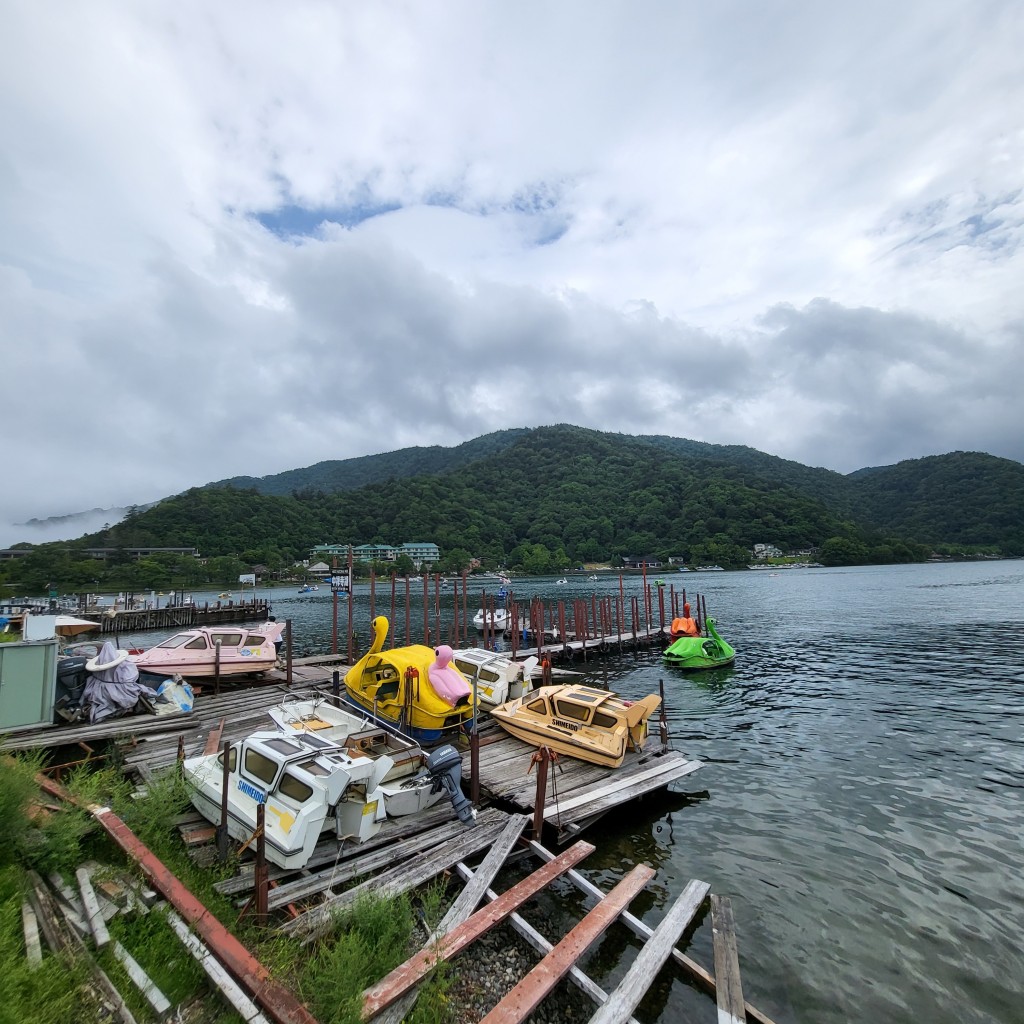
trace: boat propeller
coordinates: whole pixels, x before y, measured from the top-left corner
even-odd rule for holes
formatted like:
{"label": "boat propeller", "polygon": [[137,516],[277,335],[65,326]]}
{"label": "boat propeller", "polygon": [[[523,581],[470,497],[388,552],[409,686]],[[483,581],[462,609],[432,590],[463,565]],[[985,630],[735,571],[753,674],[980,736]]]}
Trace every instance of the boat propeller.
{"label": "boat propeller", "polygon": [[446,745],[439,748],[429,755],[426,764],[425,773],[432,781],[432,792],[436,793],[442,790],[447,794],[460,821],[464,824],[475,825],[476,812],[461,790],[461,755],[452,745]]}

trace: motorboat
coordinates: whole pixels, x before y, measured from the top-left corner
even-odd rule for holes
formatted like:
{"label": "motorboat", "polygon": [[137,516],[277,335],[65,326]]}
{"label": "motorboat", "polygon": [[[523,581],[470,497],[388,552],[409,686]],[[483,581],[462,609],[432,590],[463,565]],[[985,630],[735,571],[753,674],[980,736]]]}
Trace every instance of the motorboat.
{"label": "motorboat", "polygon": [[[461,791],[461,756],[449,745],[428,756],[417,745],[352,715],[344,726],[335,707],[327,716],[322,705],[300,711],[297,707],[281,713],[286,723],[275,730],[260,730],[230,745],[226,751],[185,759],[182,773],[190,785],[192,803],[207,820],[219,825],[226,777],[227,833],[239,841],[249,841],[257,828],[257,807],[263,804],[266,859],[284,869],[303,868],[325,832],[340,841],[364,842],[379,832],[386,819],[418,813],[448,796],[463,824],[474,823],[474,810]],[[323,732],[317,729],[313,720],[331,722]],[[324,733],[333,729],[333,739]]]}
{"label": "motorboat", "polygon": [[415,645],[383,650],[390,623],[385,616],[378,616],[370,623],[375,635],[370,649],[344,676],[346,701],[356,709],[370,714],[376,723],[427,745],[453,741],[458,738],[464,725],[473,715],[472,689],[464,675],[451,663],[452,649],[444,644],[437,648]]}
{"label": "motorboat", "polygon": [[491,710],[491,716],[510,734],[535,746],[547,746],[558,752],[592,763],[612,767],[620,767],[628,751],[642,751],[647,735],[649,718],[662,702],[660,696],[651,694],[638,701],[625,700],[613,692],[576,684],[543,687]]}
{"label": "motorboat", "polygon": [[682,669],[699,670],[719,667],[733,663],[736,650],[717,633],[714,618],[708,618],[706,622],[707,636],[681,636],[665,649],[662,655],[663,660],[668,664]]}
{"label": "motorboat", "polygon": [[187,678],[215,676],[218,672],[222,676],[259,673],[274,668],[277,660],[276,643],[280,642],[284,624],[269,621],[258,626],[223,626],[188,629],[178,633],[153,648],[129,655],[139,671],[168,676],[179,674]]}
{"label": "motorboat", "polygon": [[298,589],[298,593],[301,594],[316,592],[319,590],[318,585],[308,585],[308,584]]}
{"label": "motorboat", "polygon": [[696,566],[693,571],[709,572],[712,571],[725,571],[722,567],[716,564],[714,565],[708,565]]}
{"label": "motorboat", "polygon": [[498,653],[479,648],[456,650],[453,655],[453,663],[472,683],[479,702],[479,708],[486,711],[511,699],[521,697],[532,688],[532,674],[538,663],[538,659],[532,656],[521,662],[516,661]]}
{"label": "motorboat", "polygon": [[496,607],[489,609],[479,608],[472,620],[475,628],[480,632],[489,631],[502,631],[512,622],[512,617],[508,609],[503,607]]}

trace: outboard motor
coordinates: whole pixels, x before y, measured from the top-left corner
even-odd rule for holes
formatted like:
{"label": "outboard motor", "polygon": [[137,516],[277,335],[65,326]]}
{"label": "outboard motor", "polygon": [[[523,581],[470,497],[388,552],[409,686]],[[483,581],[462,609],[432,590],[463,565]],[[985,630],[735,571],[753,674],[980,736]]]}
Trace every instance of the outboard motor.
{"label": "outboard motor", "polygon": [[82,697],[90,675],[86,668],[87,656],[58,658],[54,713],[54,724],[74,723],[81,720],[86,716],[82,707]]}
{"label": "outboard motor", "polygon": [[443,791],[447,794],[460,821],[464,824],[475,825],[475,812],[470,802],[463,794],[460,786],[461,774],[461,756],[452,745],[446,745],[439,748],[429,755],[426,764],[426,772],[432,783],[432,793]]}

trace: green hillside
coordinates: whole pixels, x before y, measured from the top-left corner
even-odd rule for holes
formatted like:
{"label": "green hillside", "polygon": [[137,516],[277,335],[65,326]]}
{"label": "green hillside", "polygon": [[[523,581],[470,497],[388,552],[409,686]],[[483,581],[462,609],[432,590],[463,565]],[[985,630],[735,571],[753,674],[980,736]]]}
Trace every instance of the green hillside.
{"label": "green hillside", "polygon": [[[586,562],[618,564],[626,557],[680,558],[690,563],[748,564],[754,543],[769,542],[786,551],[813,550],[826,565],[919,561],[935,550],[951,554],[1024,555],[1024,465],[984,454],[959,452],[843,475],[782,460],[748,448],[710,445],[665,437],[634,437],[560,425],[492,434],[452,449],[411,449],[371,458],[319,464],[333,469],[319,477],[310,466],[293,494],[262,493],[255,487],[197,487],[146,510],[133,510],[121,524],[70,544],[40,545],[30,557],[2,564],[8,583],[30,589],[53,579],[94,581],[99,565],[76,552],[81,547],[196,547],[222,579],[255,563],[274,571],[307,557],[314,544],[435,541],[441,548],[445,568],[458,569],[477,557],[485,568],[501,566],[533,573],[551,572]],[[194,559],[177,563],[170,555],[135,564],[125,554],[112,568],[141,581],[159,571],[200,573]],[[360,473],[375,481],[355,488],[351,481]],[[330,491],[328,480],[345,484]],[[431,470],[411,473],[425,463]]]}

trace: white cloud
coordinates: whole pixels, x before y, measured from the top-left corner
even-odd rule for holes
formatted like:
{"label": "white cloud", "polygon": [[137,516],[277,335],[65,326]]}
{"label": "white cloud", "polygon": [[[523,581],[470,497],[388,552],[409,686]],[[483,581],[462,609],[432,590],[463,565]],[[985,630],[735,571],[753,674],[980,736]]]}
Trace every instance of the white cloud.
{"label": "white cloud", "polygon": [[[4,420],[26,426],[7,454],[0,520],[144,502],[223,476],[266,473],[414,444],[452,444],[490,429],[557,422],[743,444],[839,471],[961,448],[1024,459],[1023,425],[1013,394],[1022,361],[1024,14],[1013,2],[870,4],[846,11],[795,1],[770,7],[685,5],[638,10],[634,5],[327,4],[192,3],[9,5],[0,17],[0,338]],[[259,219],[303,227],[299,237],[281,237]]]}

